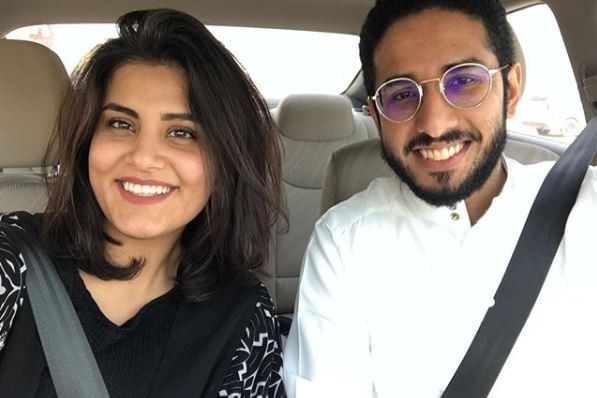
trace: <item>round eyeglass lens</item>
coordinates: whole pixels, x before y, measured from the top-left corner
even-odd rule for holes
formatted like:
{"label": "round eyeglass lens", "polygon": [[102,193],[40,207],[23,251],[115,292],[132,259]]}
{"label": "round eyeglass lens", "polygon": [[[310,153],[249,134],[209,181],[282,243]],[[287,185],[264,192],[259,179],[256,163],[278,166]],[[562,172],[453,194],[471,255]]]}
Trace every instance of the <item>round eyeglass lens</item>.
{"label": "round eyeglass lens", "polygon": [[475,107],[481,103],[485,98],[489,91],[491,83],[491,76],[488,70],[480,65],[461,65],[453,68],[447,71],[442,80],[443,90],[446,100],[456,107],[461,108],[470,108]]}
{"label": "round eyeglass lens", "polygon": [[379,89],[378,96],[378,106],[381,113],[388,119],[398,122],[408,120],[415,114],[419,107],[420,101],[420,92],[416,83],[410,79],[406,78],[400,78],[386,83]]}

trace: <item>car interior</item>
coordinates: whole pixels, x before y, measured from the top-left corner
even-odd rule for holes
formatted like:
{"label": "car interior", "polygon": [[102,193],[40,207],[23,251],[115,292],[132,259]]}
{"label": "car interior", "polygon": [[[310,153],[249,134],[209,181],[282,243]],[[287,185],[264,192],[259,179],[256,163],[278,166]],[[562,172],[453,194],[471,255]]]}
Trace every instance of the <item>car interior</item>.
{"label": "car interior", "polygon": [[[355,71],[354,77],[340,93],[291,93],[280,99],[267,98],[284,147],[283,182],[288,213],[288,226],[281,222],[271,246],[270,262],[257,273],[269,290],[279,313],[291,320],[300,273],[302,257],[315,222],[326,210],[365,188],[373,178],[394,175],[382,159],[376,126],[366,107],[367,99],[360,71]],[[0,212],[23,210],[34,212],[43,211],[46,198],[43,174],[58,172],[58,166],[42,169],[42,159],[62,96],[69,84],[68,73],[57,55],[45,46],[27,41],[3,38],[0,43],[0,118],[3,122],[0,132]],[[295,29],[358,35],[361,24],[374,0],[257,0],[251,1],[229,0],[173,0],[166,3],[156,0],[95,1],[85,0],[41,1],[0,0],[0,37],[18,28],[31,25],[65,23],[113,23],[118,16],[130,10],[166,6],[188,12],[208,25]],[[547,5],[556,19],[569,60],[584,117],[583,124],[593,116],[597,92],[597,55],[592,38],[597,36],[597,0],[549,0],[542,2],[531,0],[502,0],[509,14],[540,5]],[[514,130],[508,126],[507,155],[523,163],[557,159],[570,142]],[[528,76],[527,57],[521,45],[517,44],[517,58]],[[275,63],[276,54],[273,50],[271,62]],[[326,62],[315,58],[312,62]]]}

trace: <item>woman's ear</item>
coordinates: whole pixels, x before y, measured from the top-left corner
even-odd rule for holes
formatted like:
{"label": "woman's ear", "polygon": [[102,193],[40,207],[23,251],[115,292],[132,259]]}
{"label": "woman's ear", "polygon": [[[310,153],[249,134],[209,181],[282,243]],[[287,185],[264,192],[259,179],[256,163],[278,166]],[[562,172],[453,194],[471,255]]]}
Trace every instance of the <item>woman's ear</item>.
{"label": "woman's ear", "polygon": [[516,113],[516,108],[522,94],[522,89],[523,85],[522,78],[522,67],[520,63],[514,63],[510,68],[507,75],[507,82],[508,86],[507,95],[507,114],[506,112],[508,118],[514,117]]}

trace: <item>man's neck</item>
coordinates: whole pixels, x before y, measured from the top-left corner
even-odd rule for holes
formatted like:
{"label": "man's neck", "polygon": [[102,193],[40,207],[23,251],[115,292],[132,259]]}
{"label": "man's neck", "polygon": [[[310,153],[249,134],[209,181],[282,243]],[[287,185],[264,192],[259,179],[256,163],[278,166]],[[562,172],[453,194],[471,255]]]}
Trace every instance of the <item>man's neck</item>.
{"label": "man's neck", "polygon": [[490,176],[483,186],[466,199],[465,202],[471,224],[474,225],[485,213],[490,206],[494,198],[500,194],[506,180],[507,176],[503,158],[496,164],[496,166]]}

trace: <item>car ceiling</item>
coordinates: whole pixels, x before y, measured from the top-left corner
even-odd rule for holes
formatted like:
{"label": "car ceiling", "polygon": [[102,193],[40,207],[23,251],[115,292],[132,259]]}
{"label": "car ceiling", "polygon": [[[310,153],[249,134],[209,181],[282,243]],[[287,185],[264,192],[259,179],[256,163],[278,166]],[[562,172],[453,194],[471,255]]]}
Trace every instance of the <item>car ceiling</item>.
{"label": "car ceiling", "polygon": [[[44,23],[103,22],[112,22],[119,16],[133,9],[164,7],[180,9],[193,15],[206,24],[212,25],[255,26],[313,30],[357,34],[364,17],[375,0],[99,0],[0,0],[0,33],[5,34],[18,27]],[[592,116],[591,102],[597,102],[597,52],[593,37],[597,37],[597,0],[545,0],[559,20],[563,38],[566,45],[581,93],[589,92],[583,99],[586,116]],[[504,7],[510,11],[541,3],[536,0],[503,0]],[[595,84],[583,82],[588,77],[594,77]]]}
{"label": "car ceiling", "polygon": [[[97,22],[111,22],[128,10],[161,7],[176,8],[190,13],[206,24],[295,28],[357,34],[367,10],[373,5],[374,0],[123,0],[27,0],[0,0],[0,31],[5,33],[18,27],[42,23]],[[508,9],[523,7],[538,2],[530,0],[504,0],[503,2]]]}

